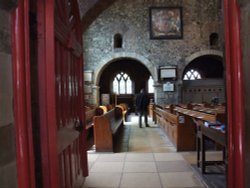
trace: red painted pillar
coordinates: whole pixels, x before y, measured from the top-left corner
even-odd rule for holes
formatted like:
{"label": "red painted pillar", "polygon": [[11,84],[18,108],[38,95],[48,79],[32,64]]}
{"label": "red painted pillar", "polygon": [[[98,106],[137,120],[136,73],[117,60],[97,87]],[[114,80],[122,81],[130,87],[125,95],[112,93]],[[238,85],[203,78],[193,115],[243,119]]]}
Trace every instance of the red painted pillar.
{"label": "red painted pillar", "polygon": [[245,180],[244,168],[245,162],[244,154],[245,150],[244,131],[244,123],[243,92],[244,90],[243,85],[241,44],[240,39],[240,10],[236,0],[224,0],[224,10],[225,32],[225,46],[226,54],[225,52],[226,66],[227,97],[228,121],[228,188],[244,188],[245,184],[244,180]]}
{"label": "red painted pillar", "polygon": [[30,62],[29,39],[29,0],[19,0],[18,7],[13,11],[12,20],[12,39],[13,71],[13,79],[14,101],[14,108],[16,140],[17,169],[18,181],[18,188],[35,188],[34,160],[33,149],[32,133],[31,110],[30,82]]}
{"label": "red painted pillar", "polygon": [[38,70],[39,110],[39,120],[41,143],[41,155],[42,177],[43,187],[50,188],[59,188],[59,171],[58,165],[59,165],[57,153],[57,130],[56,115],[55,92],[55,47],[54,14],[54,0],[36,0],[37,6],[37,16],[38,48]]}

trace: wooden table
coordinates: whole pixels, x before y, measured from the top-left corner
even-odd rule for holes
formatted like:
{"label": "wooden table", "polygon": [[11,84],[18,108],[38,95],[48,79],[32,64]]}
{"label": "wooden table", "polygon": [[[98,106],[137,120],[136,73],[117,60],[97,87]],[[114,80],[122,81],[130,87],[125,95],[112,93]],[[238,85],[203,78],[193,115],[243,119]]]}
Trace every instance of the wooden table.
{"label": "wooden table", "polygon": [[[210,128],[203,125],[201,125],[200,127],[201,149],[200,147],[202,153],[201,157],[201,161],[197,161],[197,164],[201,164],[201,169],[202,173],[206,173],[206,166],[211,165],[217,164],[221,164],[221,163],[225,164],[225,157],[226,139],[225,132],[214,128]],[[206,148],[205,141],[206,139],[210,139],[219,144],[223,147],[223,160],[221,161],[206,161]],[[197,152],[201,152],[199,150],[199,148],[197,148]]]}

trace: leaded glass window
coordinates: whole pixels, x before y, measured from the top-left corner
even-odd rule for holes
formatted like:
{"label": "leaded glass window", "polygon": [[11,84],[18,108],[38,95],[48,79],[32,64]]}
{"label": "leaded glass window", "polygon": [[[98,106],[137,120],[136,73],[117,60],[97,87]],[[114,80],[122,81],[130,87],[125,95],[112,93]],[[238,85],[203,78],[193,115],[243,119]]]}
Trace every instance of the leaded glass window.
{"label": "leaded glass window", "polygon": [[115,77],[113,81],[113,92],[117,94],[132,94],[132,82],[128,74],[127,74],[123,72],[119,73],[115,76]]}

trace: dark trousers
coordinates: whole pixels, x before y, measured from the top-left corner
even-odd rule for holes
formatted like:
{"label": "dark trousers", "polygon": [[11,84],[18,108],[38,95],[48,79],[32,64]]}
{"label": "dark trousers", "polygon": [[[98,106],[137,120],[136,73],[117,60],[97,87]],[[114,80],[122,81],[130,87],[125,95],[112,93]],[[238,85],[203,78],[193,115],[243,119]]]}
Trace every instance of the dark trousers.
{"label": "dark trousers", "polygon": [[146,109],[145,111],[140,111],[139,114],[139,125],[141,128],[142,124],[142,116],[144,116],[145,127],[146,126],[148,125],[148,116],[147,118],[148,114]]}

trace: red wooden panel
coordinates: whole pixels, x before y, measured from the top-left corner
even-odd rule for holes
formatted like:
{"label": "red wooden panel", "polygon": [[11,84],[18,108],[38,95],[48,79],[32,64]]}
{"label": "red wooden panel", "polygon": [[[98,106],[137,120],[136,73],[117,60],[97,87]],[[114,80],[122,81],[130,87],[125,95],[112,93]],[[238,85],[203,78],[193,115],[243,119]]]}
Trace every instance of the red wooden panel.
{"label": "red wooden panel", "polygon": [[65,174],[66,187],[71,187],[71,183],[70,178],[71,178],[70,176],[70,172],[71,168],[70,170],[69,157],[69,153],[67,149],[65,150],[64,150],[62,154],[63,154],[64,158]]}
{"label": "red wooden panel", "polygon": [[[82,90],[82,72],[83,68],[81,55],[82,51],[80,46],[81,54],[75,46],[79,46],[81,40],[81,36],[76,36],[76,32],[74,31],[77,27],[72,25],[68,18],[77,16],[68,14],[72,13],[73,4],[73,0],[69,3],[71,4],[65,3],[65,5],[71,5],[68,6],[69,10],[64,9],[65,17],[64,15],[65,20],[61,20],[62,16],[55,20],[59,22],[55,24],[56,26],[63,25],[63,27],[56,28],[56,38],[57,48],[61,49],[56,51],[60,52],[60,54],[56,54],[56,63],[61,65],[62,69],[56,70],[56,74],[58,78],[62,78],[60,82],[56,83],[62,86],[62,94],[58,93],[56,97],[63,97],[60,105],[61,109],[60,108],[61,113],[57,118],[62,121],[63,128],[73,128],[75,122],[79,121],[79,119],[83,119],[81,105],[82,107],[83,103],[78,103],[83,100],[81,96],[83,91]],[[83,147],[84,143],[80,144],[78,143],[82,142],[83,135],[79,134],[80,137],[74,135],[72,140],[72,135],[68,137],[63,137],[64,141],[64,145],[62,147],[62,155],[65,155],[66,175],[66,185],[73,187],[77,180],[81,175],[87,168],[86,155],[86,151]],[[62,143],[59,138],[58,142],[59,146]],[[62,37],[68,37],[66,39]],[[65,141],[68,142],[65,145]]]}
{"label": "red wooden panel", "polygon": [[65,176],[66,176],[65,173],[64,161],[64,157],[65,156],[61,155],[59,160],[59,164],[60,170],[59,168],[60,175],[60,179],[61,187],[66,187]]}
{"label": "red wooden panel", "polygon": [[[39,39],[39,46],[41,50],[39,52],[39,88],[41,92],[39,92],[40,103],[40,113],[42,128],[41,127],[42,147],[42,162],[44,187],[74,187],[83,174],[87,176],[87,157],[85,144],[85,133],[77,131],[75,127],[80,125],[84,120],[82,109],[83,105],[83,71],[82,50],[81,45],[82,41],[80,29],[80,22],[78,8],[76,0],[40,0],[38,4]],[[49,18],[55,18],[54,20]]]}
{"label": "red wooden panel", "polygon": [[245,161],[244,155],[245,151],[244,126],[244,111],[243,106],[244,102],[243,91],[242,65],[240,31],[240,11],[239,6],[236,0],[224,0],[225,33],[226,65],[227,92],[228,126],[228,185],[226,185],[230,188],[241,187],[245,187],[244,167]]}
{"label": "red wooden panel", "polygon": [[12,42],[13,50],[12,48],[13,62],[13,73],[14,105],[14,109],[16,140],[17,169],[18,177],[18,188],[34,188],[35,184],[34,163],[32,131],[31,114],[31,99],[30,92],[31,94],[30,83],[30,62],[29,29],[29,0],[19,0],[18,7],[13,11],[12,18]]}
{"label": "red wooden panel", "polygon": [[41,141],[41,160],[43,187],[59,187],[59,183],[58,170],[59,164],[56,151],[57,151],[57,145],[56,140],[57,136],[56,121],[56,113],[55,90],[55,66],[54,61],[55,57],[54,30],[54,19],[50,19],[54,17],[54,0],[42,0],[37,2],[37,22],[38,30],[37,28],[38,36],[38,70],[39,106],[39,114]]}

